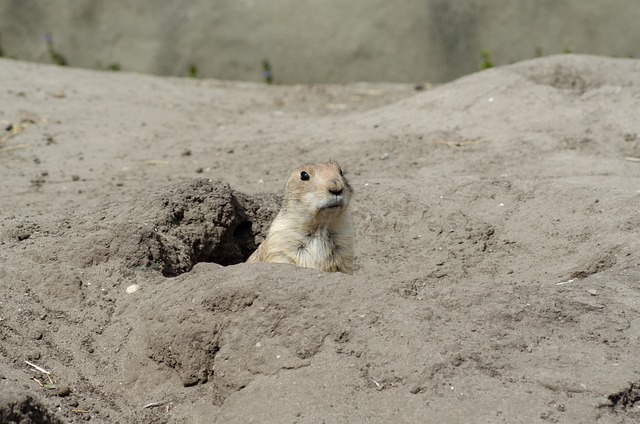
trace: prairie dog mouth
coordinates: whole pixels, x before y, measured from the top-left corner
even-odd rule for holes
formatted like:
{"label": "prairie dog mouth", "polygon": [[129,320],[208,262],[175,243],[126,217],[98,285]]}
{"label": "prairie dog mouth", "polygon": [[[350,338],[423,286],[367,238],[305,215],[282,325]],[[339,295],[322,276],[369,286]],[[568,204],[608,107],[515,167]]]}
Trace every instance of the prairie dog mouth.
{"label": "prairie dog mouth", "polygon": [[320,206],[319,209],[336,209],[340,208],[345,205],[345,200],[344,196],[340,195],[338,195],[324,201]]}

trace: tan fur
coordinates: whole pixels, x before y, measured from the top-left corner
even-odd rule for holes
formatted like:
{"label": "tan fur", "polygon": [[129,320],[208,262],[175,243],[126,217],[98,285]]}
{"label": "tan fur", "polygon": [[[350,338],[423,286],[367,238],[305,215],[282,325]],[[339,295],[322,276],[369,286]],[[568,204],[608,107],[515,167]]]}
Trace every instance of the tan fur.
{"label": "tan fur", "polygon": [[[283,207],[274,220],[264,241],[246,262],[266,262],[289,263],[302,267],[311,268],[329,272],[353,273],[354,254],[353,249],[353,228],[347,211],[352,194],[352,190],[338,163],[334,161],[318,164],[305,164],[295,169],[291,174],[286,185]],[[308,173],[309,179],[305,181],[300,177],[303,172]]]}

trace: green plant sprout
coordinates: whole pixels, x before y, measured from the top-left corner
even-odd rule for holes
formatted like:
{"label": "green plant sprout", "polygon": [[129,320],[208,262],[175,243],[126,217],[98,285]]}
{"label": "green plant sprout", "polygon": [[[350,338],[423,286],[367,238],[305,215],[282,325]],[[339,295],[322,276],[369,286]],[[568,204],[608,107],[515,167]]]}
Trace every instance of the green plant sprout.
{"label": "green plant sprout", "polygon": [[490,54],[487,50],[483,49],[480,52],[481,61],[479,65],[480,70],[491,68],[494,66],[490,58]]}
{"label": "green plant sprout", "polygon": [[198,74],[198,69],[196,65],[194,64],[190,64],[188,70],[188,76],[191,78],[197,78]]}

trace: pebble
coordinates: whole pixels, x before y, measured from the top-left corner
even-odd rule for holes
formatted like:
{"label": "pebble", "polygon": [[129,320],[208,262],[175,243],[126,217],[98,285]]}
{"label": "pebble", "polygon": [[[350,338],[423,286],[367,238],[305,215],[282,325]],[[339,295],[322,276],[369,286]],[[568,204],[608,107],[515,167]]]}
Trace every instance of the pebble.
{"label": "pebble", "polygon": [[17,238],[20,242],[21,241],[28,239],[31,235],[31,233],[27,232],[19,232],[21,233],[17,234]]}
{"label": "pebble", "polygon": [[136,292],[140,289],[140,286],[137,284],[132,284],[126,288],[126,293],[128,294],[132,294]]}
{"label": "pebble", "polygon": [[598,294],[598,291],[594,289],[591,289],[587,291],[592,295],[595,296]]}
{"label": "pebble", "polygon": [[60,397],[65,397],[70,395],[71,394],[71,390],[69,386],[62,386],[56,391],[56,395]]}

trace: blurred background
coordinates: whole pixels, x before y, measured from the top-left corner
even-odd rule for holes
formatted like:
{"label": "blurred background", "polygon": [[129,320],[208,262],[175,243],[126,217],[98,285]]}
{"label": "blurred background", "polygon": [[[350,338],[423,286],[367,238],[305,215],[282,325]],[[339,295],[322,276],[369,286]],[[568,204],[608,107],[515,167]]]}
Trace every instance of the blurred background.
{"label": "blurred background", "polygon": [[115,71],[131,71],[164,75],[275,82],[283,84],[306,83],[340,83],[360,81],[417,82],[442,83],[481,69],[546,55],[572,52],[620,57],[636,57],[640,52],[640,0],[202,0],[1,0],[0,5],[0,55],[15,59]]}

